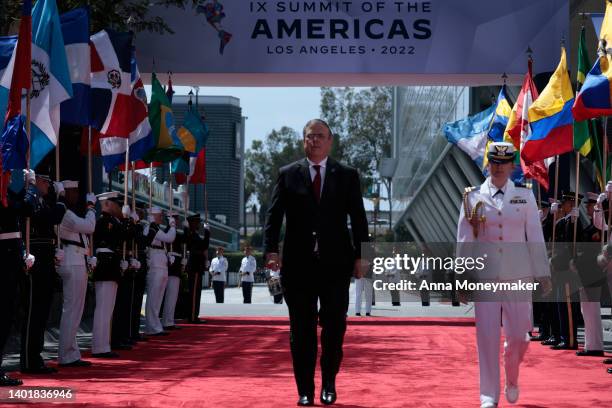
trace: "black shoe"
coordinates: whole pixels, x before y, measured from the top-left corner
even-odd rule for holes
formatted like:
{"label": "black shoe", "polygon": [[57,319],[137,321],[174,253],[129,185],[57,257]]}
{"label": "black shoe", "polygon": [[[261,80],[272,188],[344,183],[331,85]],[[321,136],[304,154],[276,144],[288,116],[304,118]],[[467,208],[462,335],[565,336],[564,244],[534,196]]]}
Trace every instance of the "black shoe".
{"label": "black shoe", "polygon": [[399,302],[392,302],[392,306],[401,306],[401,303]]}
{"label": "black shoe", "polygon": [[58,372],[58,370],[52,367],[44,366],[43,364],[43,366],[32,368],[23,368],[19,371],[22,373],[29,374],[53,374]]}
{"label": "black shoe", "polygon": [[586,356],[603,357],[604,355],[604,351],[602,350],[579,350],[581,351],[577,351],[576,354],[578,356]]}
{"label": "black shoe", "polygon": [[70,363],[59,364],[60,367],[89,367],[93,364],[90,361],[82,360],[79,359]]}
{"label": "black shoe", "polygon": [[163,329],[167,331],[174,330],[179,330],[182,329],[176,326],[164,326]]}
{"label": "black shoe", "polygon": [[161,332],[149,334],[147,335],[150,336],[167,336],[171,333],[165,332],[167,331],[163,331]]}
{"label": "black shoe", "polygon": [[607,371],[608,374],[612,374],[612,368],[608,368]]}
{"label": "black shoe", "polygon": [[297,406],[313,406],[314,404],[314,399],[312,395],[300,395],[298,400],[297,402]]}
{"label": "black shoe", "polygon": [[554,346],[558,344],[559,344],[560,341],[554,337],[552,336],[547,339],[541,342],[542,345],[549,346]]}
{"label": "black shoe", "polygon": [[112,350],[122,350],[127,351],[132,350],[132,347],[129,345],[122,343],[118,344],[112,344],[111,347]]}
{"label": "black shoe", "polygon": [[97,358],[104,358],[109,359],[118,358],[121,356],[117,353],[111,352],[106,352],[104,353],[96,353],[91,355],[92,357]]}
{"label": "black shoe", "polygon": [[551,349],[556,350],[577,350],[577,345],[572,347],[568,344],[564,342],[561,342],[556,345],[552,346],[551,345]]}
{"label": "black shoe", "polygon": [[189,324],[203,324],[207,323],[207,320],[197,318],[199,319],[191,320],[190,319]]}
{"label": "black shoe", "polygon": [[335,386],[335,381],[325,381],[322,386],[320,398],[321,403],[325,405],[331,405],[336,401],[337,397]]}
{"label": "black shoe", "polygon": [[371,313],[366,313],[366,316],[371,316]]}
{"label": "black shoe", "polygon": [[612,364],[612,358],[608,358],[608,359],[603,360],[603,364]]}
{"label": "black shoe", "polygon": [[[430,306],[430,302],[426,301],[427,302],[422,302],[422,306],[425,307],[426,307]],[[396,305],[395,303],[394,306],[401,306],[398,304]]]}
{"label": "black shoe", "polygon": [[358,316],[361,316],[361,313],[357,313],[354,315]]}
{"label": "black shoe", "polygon": [[19,386],[23,384],[22,380],[16,378],[12,378],[10,377],[6,374],[1,374],[0,377],[0,386],[5,386],[9,387],[14,386]]}

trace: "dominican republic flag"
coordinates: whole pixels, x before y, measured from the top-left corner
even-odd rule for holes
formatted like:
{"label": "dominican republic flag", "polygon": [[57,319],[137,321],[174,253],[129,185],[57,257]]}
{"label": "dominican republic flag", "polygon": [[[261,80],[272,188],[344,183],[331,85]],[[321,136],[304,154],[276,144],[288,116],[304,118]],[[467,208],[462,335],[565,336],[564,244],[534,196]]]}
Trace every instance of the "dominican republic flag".
{"label": "dominican republic flag", "polygon": [[131,79],[132,33],[120,33],[107,29],[94,34],[91,39],[91,125],[100,131],[102,135],[127,138],[133,129],[128,124],[132,122],[131,115],[132,83]]}
{"label": "dominican republic flag", "polygon": [[61,15],[60,18],[65,47],[72,85],[73,93],[73,97],[61,104],[61,122],[79,126],[89,126],[91,69],[90,58],[89,33],[89,14],[87,8],[78,8]]}
{"label": "dominican republic flag", "polygon": [[125,154],[127,146],[126,139],[129,143],[129,162],[139,162],[143,157],[154,145],[154,139],[152,129],[150,125],[148,117],[147,98],[143,83],[141,79],[133,51],[131,62],[131,91],[129,99],[125,100],[123,109],[125,109],[129,115],[123,124],[125,128],[129,133],[128,138],[115,136],[100,135],[99,139],[100,149],[106,171],[109,172],[114,168],[125,163]]}

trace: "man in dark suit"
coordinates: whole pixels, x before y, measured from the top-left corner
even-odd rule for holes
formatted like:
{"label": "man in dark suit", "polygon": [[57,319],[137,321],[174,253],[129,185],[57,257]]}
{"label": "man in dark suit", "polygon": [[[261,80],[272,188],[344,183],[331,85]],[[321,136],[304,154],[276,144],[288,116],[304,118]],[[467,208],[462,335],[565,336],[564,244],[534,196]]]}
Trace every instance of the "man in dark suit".
{"label": "man in dark suit", "polygon": [[[267,214],[264,242],[267,264],[279,263],[278,249],[281,226],[285,216],[286,226],[281,267],[281,278],[283,293],[289,309],[291,350],[295,377],[299,395],[298,406],[313,405],[315,388],[314,380],[317,352],[317,324],[321,325],[321,364],[322,378],[321,403],[332,404],[336,401],[335,378],[339,370],[343,354],[342,347],[346,326],[346,315],[348,307],[350,278],[353,273],[357,278],[362,277],[366,266],[361,260],[361,243],[368,241],[367,221],[362,199],[359,176],[357,171],[328,157],[333,141],[332,132],[324,121],[316,119],[308,122],[304,128],[303,140],[306,158],[281,168],[273,193],[271,204]],[[350,218],[352,241],[346,219]],[[316,310],[318,300],[321,308]]]}

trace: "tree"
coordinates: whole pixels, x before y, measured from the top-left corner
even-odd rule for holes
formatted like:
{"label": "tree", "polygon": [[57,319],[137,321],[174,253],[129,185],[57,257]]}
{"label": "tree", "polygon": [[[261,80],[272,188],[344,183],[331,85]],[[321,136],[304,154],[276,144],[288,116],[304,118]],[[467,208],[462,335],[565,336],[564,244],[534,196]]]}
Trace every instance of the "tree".
{"label": "tree", "polygon": [[[91,32],[95,33],[105,28],[112,28],[118,31],[132,31],[136,32],[149,31],[161,34],[174,34],[172,27],[168,26],[160,16],[151,15],[150,8],[154,6],[169,7],[178,7],[183,9],[189,5],[193,7],[197,4],[199,0],[158,0],[154,1],[146,0],[131,0],[119,1],[97,0],[57,0],[59,11],[64,12],[83,6],[88,6],[90,10],[91,26]],[[22,0],[0,0],[0,35],[6,35],[11,32],[11,28],[16,29],[16,24],[20,17]]]}
{"label": "tree", "polygon": [[[321,92],[321,107],[322,117],[330,126],[336,137],[334,147],[333,155],[359,170],[365,191],[379,180],[378,169],[383,158],[390,157],[391,151],[392,125],[392,87],[375,87],[363,89],[348,88],[336,88],[322,87]],[[382,179],[383,183],[389,192],[388,180]]]}
{"label": "tree", "polygon": [[258,140],[253,141],[250,149],[248,149],[245,155],[245,166],[246,170],[245,179],[245,191],[253,193],[260,205],[260,217],[264,216],[270,203],[272,191],[277,178],[280,167],[300,159],[304,156],[303,149],[303,143],[300,134],[293,129],[288,127],[283,127],[279,130],[273,130],[264,141]]}

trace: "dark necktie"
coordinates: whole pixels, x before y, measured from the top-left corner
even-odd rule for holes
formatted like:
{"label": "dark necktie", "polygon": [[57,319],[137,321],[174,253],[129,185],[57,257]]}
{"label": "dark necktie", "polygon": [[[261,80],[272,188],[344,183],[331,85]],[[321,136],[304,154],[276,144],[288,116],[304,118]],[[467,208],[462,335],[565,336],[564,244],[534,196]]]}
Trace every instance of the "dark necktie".
{"label": "dark necktie", "polygon": [[320,202],[321,188],[321,182],[320,165],[313,165],[314,171],[315,169],[316,174],[313,181],[313,185],[312,185],[315,198],[318,204]]}
{"label": "dark necktie", "polygon": [[492,196],[495,197],[499,194],[501,194],[503,197],[504,192],[500,189],[498,189],[498,191]]}

